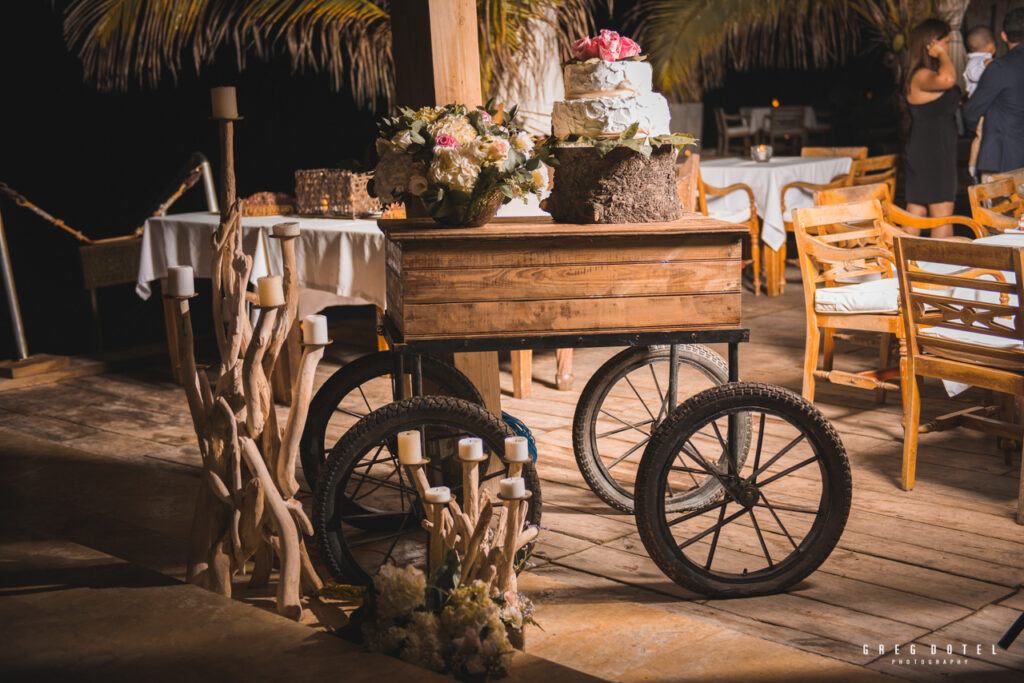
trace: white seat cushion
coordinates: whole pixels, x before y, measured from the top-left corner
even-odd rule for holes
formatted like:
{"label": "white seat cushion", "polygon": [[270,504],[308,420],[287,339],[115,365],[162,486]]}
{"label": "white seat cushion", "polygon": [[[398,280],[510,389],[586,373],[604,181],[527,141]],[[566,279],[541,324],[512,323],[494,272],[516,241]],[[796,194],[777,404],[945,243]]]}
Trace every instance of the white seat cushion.
{"label": "white seat cushion", "polygon": [[[941,327],[928,327],[919,329],[918,335],[982,345],[998,349],[1022,350],[1024,346],[1021,340],[982,333]],[[1008,325],[1012,324],[1008,320],[998,319]]]}
{"label": "white seat cushion", "polygon": [[899,309],[899,290],[898,281],[893,277],[836,287],[818,288],[815,292],[815,311],[820,313],[835,314],[897,313]]}

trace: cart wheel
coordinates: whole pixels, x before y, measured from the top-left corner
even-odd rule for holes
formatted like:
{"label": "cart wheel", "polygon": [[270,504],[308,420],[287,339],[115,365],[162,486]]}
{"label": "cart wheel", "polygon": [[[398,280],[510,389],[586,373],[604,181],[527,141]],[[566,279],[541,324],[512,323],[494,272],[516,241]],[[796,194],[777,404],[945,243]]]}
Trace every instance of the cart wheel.
{"label": "cart wheel", "polygon": [[[425,570],[428,533],[421,526],[423,514],[415,486],[397,460],[397,433],[408,430],[423,430],[426,446],[425,456],[431,460],[426,472],[432,484],[449,486],[461,505],[462,467],[456,455],[458,439],[471,435],[483,439],[485,452],[503,453],[505,437],[514,435],[508,427],[485,408],[465,400],[438,396],[421,396],[389,404],[364,417],[337,442],[322,470],[313,505],[313,523],[322,562],[338,581],[367,582],[383,563],[414,564]],[[531,494],[526,524],[538,524],[541,516],[541,488],[532,462],[525,464],[522,475]],[[481,481],[506,476],[504,467],[487,474],[481,466]],[[533,543],[522,549],[516,563],[520,568],[532,550]]]}
{"label": "cart wheel", "polygon": [[[304,475],[310,488],[315,491],[318,471],[326,459],[329,447],[358,421],[374,410],[396,400],[390,375],[394,372],[393,352],[377,352],[359,358],[347,364],[334,373],[320,388],[311,401],[306,422],[300,443],[300,456]],[[483,405],[483,400],[472,382],[452,365],[428,356],[421,356],[424,393],[453,396]]]}
{"label": "cart wheel", "polygon": [[[654,432],[638,471],[636,494],[636,519],[641,539],[654,562],[677,584],[712,597],[745,597],[779,592],[807,577],[828,557],[844,529],[851,502],[851,474],[844,448],[834,428],[820,412],[800,396],[779,387],[755,383],[733,383],[709,389],[687,400]],[[745,416],[752,421],[757,442],[746,462],[736,470],[713,463],[718,454],[729,449],[729,418]],[[687,511],[672,511],[667,504],[691,483],[691,474],[716,477],[725,492],[723,499]]]}
{"label": "cart wheel", "polygon": [[[632,514],[634,510],[634,490],[637,468],[652,432],[669,414],[669,404],[667,400],[670,354],[670,346],[631,347],[615,355],[598,369],[585,386],[576,409],[573,425],[573,446],[579,469],[590,488],[605,502],[614,508]],[[702,390],[728,382],[728,367],[723,358],[703,345],[678,345],[679,368],[678,373],[677,404]],[[680,507],[705,504],[721,496],[721,487],[712,477],[705,477],[700,486],[688,491],[686,500],[676,501]],[[740,457],[745,459],[750,437],[749,418],[745,415],[741,420],[741,433],[746,438],[741,444]]]}

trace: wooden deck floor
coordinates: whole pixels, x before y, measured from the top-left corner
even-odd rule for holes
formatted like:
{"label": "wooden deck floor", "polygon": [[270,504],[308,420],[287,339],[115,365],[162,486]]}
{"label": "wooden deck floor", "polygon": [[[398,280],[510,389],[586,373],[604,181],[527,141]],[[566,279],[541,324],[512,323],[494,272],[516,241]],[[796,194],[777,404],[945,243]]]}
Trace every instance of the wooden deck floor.
{"label": "wooden deck floor", "polygon": [[[544,498],[543,531],[533,568],[522,584],[538,600],[540,622],[548,618],[549,631],[530,637],[531,652],[596,675],[617,680],[670,679],[675,676],[617,667],[594,653],[604,648],[618,653],[618,663],[678,656],[680,643],[666,636],[674,617],[785,646],[787,651],[818,654],[850,668],[831,674],[833,679],[850,679],[851,673],[884,674],[915,680],[1019,680],[1024,670],[1024,638],[1008,652],[991,648],[1024,607],[1024,528],[1012,523],[1020,465],[1007,464],[991,439],[962,430],[921,436],[916,490],[904,493],[899,487],[902,430],[897,395],[878,406],[872,393],[821,384],[816,405],[831,419],[841,436],[853,469],[853,508],[840,544],[818,572],[785,594],[750,599],[708,600],[670,583],[647,557],[631,517],[609,509],[586,486],[573,460],[571,422],[585,380],[616,350],[578,350],[575,360],[576,389],[564,393],[553,389],[554,355],[536,354],[532,397],[512,400],[510,374],[503,372],[503,409],[527,423],[539,443]],[[196,469],[198,455],[182,395],[158,370],[73,379],[62,384],[0,392],[0,427],[84,450]],[[786,296],[775,298],[744,296],[744,322],[751,330],[751,341],[740,349],[740,377],[799,389],[805,333],[799,284],[790,282]],[[597,618],[606,618],[603,641],[583,650],[565,645],[582,627],[583,612],[568,611],[569,606],[598,605]],[[876,354],[872,349],[840,343],[837,367],[866,367]],[[925,385],[924,417],[947,412],[952,404],[937,383]],[[736,652],[716,652],[724,667],[695,678],[750,681],[754,675],[719,676]],[[338,366],[326,362],[319,371],[321,381]],[[808,674],[804,680],[823,680],[827,676]],[[916,655],[908,655],[908,645],[916,643]],[[954,648],[954,657],[945,656],[947,644]],[[696,639],[692,648],[711,646]]]}

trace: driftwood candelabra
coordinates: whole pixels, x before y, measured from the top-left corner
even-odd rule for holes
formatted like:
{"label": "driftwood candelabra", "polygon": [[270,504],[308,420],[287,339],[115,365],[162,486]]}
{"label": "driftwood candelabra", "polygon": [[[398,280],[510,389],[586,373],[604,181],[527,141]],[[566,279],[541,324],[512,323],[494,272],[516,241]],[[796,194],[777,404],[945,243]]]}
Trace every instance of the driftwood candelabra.
{"label": "driftwood candelabra", "polygon": [[[168,295],[177,301],[173,308],[180,341],[180,362],[187,400],[199,442],[203,471],[192,527],[187,580],[224,595],[231,595],[233,576],[251,571],[250,587],[267,586],[275,565],[279,570],[276,601],[279,613],[297,620],[301,614],[300,592],[319,589],[322,585],[308,557],[303,538],[312,535],[312,526],[295,495],[299,489],[295,476],[299,442],[308,409],[315,370],[327,344],[325,320],[317,320],[317,330],[306,329],[299,371],[294,377],[288,419],[282,426],[273,399],[270,378],[296,317],[298,289],[294,242],[299,234],[297,223],[275,225],[273,237],[281,241],[283,276],[260,279],[260,297],[246,291],[253,259],[243,252],[239,207],[235,194],[233,158],[233,122],[237,119],[232,88],[228,110],[214,89],[214,115],[220,126],[222,195],[221,221],[213,237],[212,287],[214,327],[220,357],[212,383],[207,371],[196,366],[189,306],[193,286],[172,283]],[[254,328],[247,311],[250,305],[257,305],[259,314]]]}
{"label": "driftwood candelabra", "polygon": [[448,551],[455,550],[461,562],[463,583],[478,580],[502,593],[518,590],[515,569],[515,558],[518,551],[537,537],[538,527],[532,525],[524,528],[531,496],[521,475],[523,466],[529,457],[525,437],[508,437],[505,443],[505,461],[508,477],[500,482],[500,507],[492,507],[489,493],[479,488],[479,466],[488,459],[480,439],[475,437],[460,439],[459,454],[463,471],[463,507],[456,502],[446,486],[431,487],[424,470],[429,461],[421,457],[420,432],[412,431],[399,434],[400,459],[415,483],[426,513],[423,526],[430,534],[428,554],[428,570],[431,574],[443,563]]}

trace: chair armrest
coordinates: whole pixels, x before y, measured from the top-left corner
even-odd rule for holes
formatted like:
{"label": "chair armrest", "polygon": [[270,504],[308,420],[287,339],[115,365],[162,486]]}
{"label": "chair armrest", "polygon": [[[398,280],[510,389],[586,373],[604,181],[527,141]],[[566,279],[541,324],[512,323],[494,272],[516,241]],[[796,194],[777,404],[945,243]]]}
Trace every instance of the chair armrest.
{"label": "chair armrest", "polygon": [[786,208],[786,195],[789,190],[798,188],[808,190],[812,192],[816,191],[832,189],[849,186],[852,176],[848,174],[844,174],[833,177],[828,183],[818,184],[801,181],[793,181],[783,186],[781,190],[781,213],[785,216]]}
{"label": "chair armrest", "polygon": [[754,230],[758,230],[756,206],[755,196],[751,187],[742,183],[737,183],[721,188],[709,185],[701,178],[699,182],[701,185],[699,198],[702,212],[706,215],[707,211],[706,195],[716,197],[725,196],[732,193],[741,191],[746,193],[748,197],[750,217],[748,221]]}
{"label": "chair armrest", "polygon": [[988,234],[975,220],[962,216],[954,215],[946,217],[921,217],[910,213],[890,203],[886,202],[883,207],[887,219],[901,226],[922,229],[930,229],[952,223],[966,226],[973,232],[975,237],[982,237]]}
{"label": "chair armrest", "polygon": [[1002,232],[1011,229],[1015,229],[1019,227],[1019,221],[1015,218],[1010,217],[1003,215],[982,207],[978,207],[973,210],[975,220],[979,223],[998,232]]}

